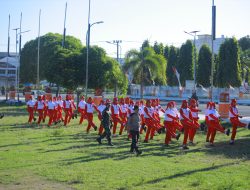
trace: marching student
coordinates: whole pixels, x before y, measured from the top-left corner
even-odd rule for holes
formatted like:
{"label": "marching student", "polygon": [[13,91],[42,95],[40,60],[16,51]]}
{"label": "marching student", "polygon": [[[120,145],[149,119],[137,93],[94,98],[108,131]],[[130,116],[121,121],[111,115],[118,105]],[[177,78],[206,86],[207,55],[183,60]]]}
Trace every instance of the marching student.
{"label": "marching student", "polygon": [[93,113],[95,109],[98,113],[98,110],[96,106],[93,102],[93,101],[91,97],[89,97],[85,106],[86,114],[88,122],[88,124],[86,132],[89,133],[90,128],[93,127],[96,132],[97,128],[97,127],[93,121]]}
{"label": "marching student", "polygon": [[57,120],[60,124],[61,121],[64,121],[62,113],[63,107],[63,101],[61,96],[58,96],[57,99],[57,106],[58,106],[57,110],[58,108],[57,113],[58,113],[57,116]]}
{"label": "marching student", "polygon": [[54,97],[52,102],[52,98],[50,97],[47,105],[48,107],[48,112],[49,118],[48,127],[50,127],[52,123],[53,122],[55,117],[54,118],[55,113],[56,105],[54,101]]}
{"label": "marching student", "polygon": [[180,116],[181,122],[184,128],[184,135],[183,144],[182,148],[185,149],[189,149],[187,145],[187,140],[190,134],[191,127],[192,128],[197,128],[200,126],[196,124],[193,119],[191,111],[188,107],[188,103],[185,99],[184,101],[183,99],[180,111]]}
{"label": "marching student", "polygon": [[173,109],[174,105],[173,102],[169,102],[167,105],[166,109],[164,113],[164,126],[167,130],[166,131],[165,141],[165,145],[168,146],[170,142],[172,137],[177,139],[178,140],[180,136],[180,134],[177,134],[176,136],[175,130],[176,132],[176,128],[180,131],[181,131],[183,127],[179,122],[178,119],[179,121],[178,113],[177,115],[176,110]]}
{"label": "marching student", "polygon": [[41,124],[40,123],[44,118],[44,112],[45,106],[46,106],[44,101],[43,101],[41,96],[38,96],[38,99],[35,104],[35,108],[38,113],[38,120],[37,124]]}
{"label": "marching student", "polygon": [[211,129],[211,136],[209,142],[210,142],[210,146],[214,146],[214,140],[216,133],[216,131],[220,131],[222,133],[226,134],[228,137],[230,133],[230,129],[225,130],[221,125],[220,122],[220,116],[216,109],[215,103],[213,102],[211,102],[210,107],[208,114],[209,124],[211,125],[209,126]]}
{"label": "marching student", "polygon": [[144,108],[144,113],[145,123],[147,127],[146,135],[145,136],[144,143],[148,143],[148,140],[150,134],[150,139],[153,139],[154,133],[155,122],[159,122],[154,118],[154,110],[152,106],[151,108],[151,100],[147,100],[146,102],[146,106]]}
{"label": "marching student", "polygon": [[75,105],[73,96],[69,95],[69,99],[70,99],[71,106],[69,110],[70,110],[70,116],[69,114],[68,124],[71,120],[71,118],[74,118],[72,119],[77,118],[77,114],[73,112],[75,111],[73,110],[76,110],[76,105]]}
{"label": "marching student", "polygon": [[111,106],[111,115],[113,123],[113,136],[117,136],[116,135],[117,124],[119,123],[121,124],[121,128],[124,128],[125,123],[123,123],[119,116],[121,112],[121,109],[119,104],[118,103],[118,99],[116,96],[113,100],[113,102]]}
{"label": "marching student", "polygon": [[[128,108],[124,101],[124,98],[120,98],[120,107],[121,111],[120,114],[120,118],[123,124],[127,122]],[[125,125],[121,125],[119,133],[119,135],[122,135],[124,127],[125,127]]]}
{"label": "marching student", "polygon": [[209,142],[210,137],[211,133],[211,129],[208,116],[209,114],[209,110],[211,103],[212,102],[208,102],[205,110],[205,122],[207,126],[207,129],[206,142]]}
{"label": "marching student", "polygon": [[102,139],[106,137],[106,138],[108,141],[108,145],[113,146],[113,145],[111,141],[111,133],[110,129],[112,125],[111,117],[109,113],[111,103],[110,100],[107,99],[106,102],[106,106],[102,113],[102,122],[101,120],[104,129],[104,133],[103,133],[95,140],[100,144],[102,144]]}
{"label": "marching student", "polygon": [[133,153],[135,150],[135,152],[137,156],[141,154],[143,152],[139,150],[138,145],[139,134],[140,122],[139,107],[140,106],[136,105],[134,107],[134,112],[129,116],[127,124],[127,129],[131,135],[132,136],[132,140],[130,148],[130,152]]}
{"label": "marching student", "polygon": [[63,108],[65,115],[64,122],[64,126],[68,126],[67,125],[69,122],[69,118],[71,114],[71,110],[70,112],[71,108],[71,105],[72,107],[71,101],[68,94],[67,96],[66,94],[66,97],[64,101],[63,102]]}
{"label": "marching student", "polygon": [[103,129],[104,129],[101,120],[102,122],[102,114],[103,110],[107,107],[106,106],[103,99],[102,101],[101,99],[99,106],[97,107],[98,111],[98,118],[100,122],[99,130],[98,134],[101,135],[103,133]]}
{"label": "marching student", "polygon": [[[231,104],[229,112],[230,121],[232,125],[232,132],[231,136],[230,145],[233,145],[235,141],[235,137],[237,132],[237,128],[240,127],[246,127],[247,125],[247,124],[240,122],[239,118],[243,118],[242,117],[239,113],[237,106],[237,102],[236,99],[232,99],[231,102]],[[250,128],[250,124],[249,123],[248,128]]]}
{"label": "marching student", "polygon": [[189,133],[189,143],[193,145],[194,143],[193,144],[194,137],[198,128],[199,128],[199,125],[198,121],[199,121],[198,113],[200,110],[198,108],[197,101],[195,99],[191,99],[190,101],[190,105],[189,107],[192,115],[193,121],[195,124],[195,126],[198,126],[198,127],[194,127],[190,128]]}
{"label": "marching student", "polygon": [[35,101],[33,99],[32,95],[30,95],[29,100],[26,104],[27,106],[27,110],[29,114],[29,116],[28,123],[31,124],[33,119],[35,122],[36,120],[36,118],[34,118],[35,105]]}
{"label": "marching student", "polygon": [[144,109],[145,105],[144,107],[144,102],[142,99],[140,102],[139,109],[139,113],[141,121],[140,135],[141,134],[143,133],[143,130],[146,131],[145,122],[144,113]]}
{"label": "marching student", "polygon": [[83,96],[82,95],[79,103],[78,106],[78,114],[79,112],[81,116],[79,121],[79,125],[81,125],[84,119],[86,119],[86,112],[85,108],[86,106],[85,97]]}

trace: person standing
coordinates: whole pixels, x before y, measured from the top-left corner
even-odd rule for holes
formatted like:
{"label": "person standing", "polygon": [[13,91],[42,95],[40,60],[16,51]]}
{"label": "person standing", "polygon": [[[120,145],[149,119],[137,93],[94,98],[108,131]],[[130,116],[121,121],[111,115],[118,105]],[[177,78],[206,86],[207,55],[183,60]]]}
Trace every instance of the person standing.
{"label": "person standing", "polygon": [[104,132],[95,140],[100,144],[102,144],[102,139],[106,137],[106,138],[108,141],[108,145],[113,146],[112,142],[111,141],[111,133],[110,129],[112,125],[111,118],[110,114],[109,113],[111,103],[107,98],[106,102],[106,106],[104,110],[102,112],[102,125],[104,129]]}
{"label": "person standing", "polygon": [[37,124],[41,124],[39,123],[44,119],[44,115],[45,103],[42,99],[41,96],[38,96],[38,99],[36,103],[35,104],[35,108],[38,113],[39,116]]}
{"label": "person standing", "polygon": [[139,131],[140,127],[140,120],[139,109],[138,105],[135,105],[133,110],[135,111],[129,116],[127,124],[127,129],[130,133],[132,137],[132,139],[130,151],[131,153],[135,152],[137,156],[143,153],[138,148]]}

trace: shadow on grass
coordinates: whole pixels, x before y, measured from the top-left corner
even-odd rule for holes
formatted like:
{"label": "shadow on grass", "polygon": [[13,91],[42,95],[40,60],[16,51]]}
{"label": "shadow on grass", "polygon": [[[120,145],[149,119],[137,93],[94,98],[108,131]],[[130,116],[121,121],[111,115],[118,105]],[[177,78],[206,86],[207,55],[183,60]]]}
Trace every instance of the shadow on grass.
{"label": "shadow on grass", "polygon": [[179,173],[172,175],[163,177],[148,181],[142,184],[141,182],[137,184],[135,184],[135,186],[139,186],[147,184],[153,184],[161,182],[167,180],[175,179],[181,177],[183,177],[194,174],[195,173],[201,172],[205,172],[218,169],[220,168],[229,166],[241,163],[242,162],[247,161],[245,160],[240,160],[242,161],[228,163],[214,166],[198,169],[188,171]]}
{"label": "shadow on grass", "polygon": [[205,151],[206,154],[213,155],[223,155],[228,158],[236,159],[237,158],[250,159],[250,138],[242,138],[236,140],[234,145],[230,145],[228,141],[219,142],[215,143],[215,147],[210,148],[206,148],[201,151]]}

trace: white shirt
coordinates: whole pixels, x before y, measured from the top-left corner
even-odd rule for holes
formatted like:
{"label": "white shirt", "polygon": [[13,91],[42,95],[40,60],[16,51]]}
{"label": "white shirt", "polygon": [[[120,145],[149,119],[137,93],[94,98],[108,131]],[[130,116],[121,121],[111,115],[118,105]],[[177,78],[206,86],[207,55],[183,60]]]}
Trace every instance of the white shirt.
{"label": "white shirt", "polygon": [[114,110],[114,114],[119,114],[119,111],[120,105],[116,104],[118,105],[114,104],[112,104],[113,110]]}
{"label": "white shirt", "polygon": [[79,108],[81,109],[85,109],[86,103],[84,100],[81,100],[78,105]]}
{"label": "white shirt", "polygon": [[41,110],[44,109],[44,101],[37,101],[37,109]]}
{"label": "white shirt", "polygon": [[170,116],[176,117],[177,115],[174,109],[171,109],[169,108],[165,110],[164,116],[164,120],[167,121],[172,121],[174,120],[166,115],[172,115]]}
{"label": "white shirt", "polygon": [[55,102],[49,101],[48,104],[48,109],[50,110],[54,110],[56,105]]}
{"label": "white shirt", "polygon": [[106,106],[102,104],[98,106],[97,108],[102,114],[102,112],[105,108]]}
{"label": "white shirt", "polygon": [[[238,115],[238,111],[237,107],[232,107],[232,110],[234,114]],[[229,116],[230,118],[235,117],[237,117],[233,115],[229,109]]]}
{"label": "white shirt", "polygon": [[93,113],[94,112],[94,108],[93,103],[89,104],[90,103],[86,103],[87,110],[85,111],[88,113]]}
{"label": "white shirt", "polygon": [[146,113],[145,111],[144,117],[146,118],[150,118],[148,115],[149,114],[152,118],[153,117],[154,109],[151,107],[145,107],[145,108],[148,112],[148,114],[147,115]]}
{"label": "white shirt", "polygon": [[35,105],[35,101],[34,100],[30,100],[27,102],[27,106],[32,107],[36,106]]}
{"label": "white shirt", "polygon": [[[185,117],[189,118],[189,115],[191,111],[189,108],[181,108]],[[183,120],[184,119],[180,114],[180,119]]]}

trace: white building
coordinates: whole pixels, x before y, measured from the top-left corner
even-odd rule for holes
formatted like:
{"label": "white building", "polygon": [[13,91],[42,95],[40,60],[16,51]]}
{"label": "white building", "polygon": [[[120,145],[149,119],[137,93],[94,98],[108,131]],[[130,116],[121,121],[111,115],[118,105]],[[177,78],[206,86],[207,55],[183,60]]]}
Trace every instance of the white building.
{"label": "white building", "polygon": [[[208,34],[204,34],[202,35],[197,35],[198,37],[198,39],[196,39],[195,44],[197,50],[199,53],[200,48],[205,44],[209,46],[212,51],[212,36]],[[225,38],[223,34],[220,38],[216,38],[213,43],[214,51],[215,54],[218,54],[219,52],[220,45],[225,41]]]}
{"label": "white building", "polygon": [[8,57],[7,52],[0,52],[0,88],[3,87],[8,88],[12,86],[16,87],[17,81],[17,69],[19,65],[19,62],[15,54],[11,53],[10,54]]}

